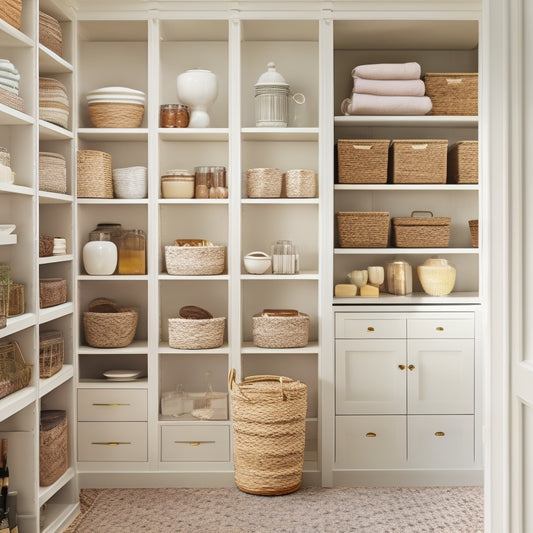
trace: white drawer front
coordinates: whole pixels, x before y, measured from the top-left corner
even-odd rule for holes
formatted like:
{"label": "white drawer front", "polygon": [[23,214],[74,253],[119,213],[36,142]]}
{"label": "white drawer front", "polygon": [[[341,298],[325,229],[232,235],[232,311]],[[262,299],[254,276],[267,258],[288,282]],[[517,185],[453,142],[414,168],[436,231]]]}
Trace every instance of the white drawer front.
{"label": "white drawer front", "polygon": [[114,462],[135,461],[147,461],[147,423],[143,422],[79,422],[77,426],[78,430],[78,461],[110,461]]}
{"label": "white drawer front", "polygon": [[406,416],[336,416],[336,468],[398,468],[406,466]]}
{"label": "white drawer front", "polygon": [[453,319],[449,318],[441,319],[407,319],[407,333],[409,338],[426,338],[430,339],[443,338],[474,338],[475,330],[474,323],[474,319]]}
{"label": "white drawer front", "polygon": [[336,313],[336,338],[382,339],[391,338],[393,339],[406,337],[406,321],[403,319],[384,319],[362,318],[356,313]]}
{"label": "white drawer front", "polygon": [[78,389],[78,421],[147,421],[147,390],[139,389]]}
{"label": "white drawer front", "polygon": [[408,418],[408,463],[410,467],[431,468],[449,468],[473,466],[474,462],[474,415],[465,415],[451,416],[447,415],[425,416],[413,415]]}
{"label": "white drawer front", "polygon": [[161,458],[162,462],[169,461],[230,461],[230,438],[228,426],[181,426],[163,426],[161,429]]}

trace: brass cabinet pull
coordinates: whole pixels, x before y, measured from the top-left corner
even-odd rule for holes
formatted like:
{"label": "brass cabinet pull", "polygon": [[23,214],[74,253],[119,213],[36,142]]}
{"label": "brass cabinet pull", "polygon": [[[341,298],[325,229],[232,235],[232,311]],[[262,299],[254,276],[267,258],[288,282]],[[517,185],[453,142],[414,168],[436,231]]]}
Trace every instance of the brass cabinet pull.
{"label": "brass cabinet pull", "polygon": [[92,406],[97,406],[112,407],[125,406],[129,406],[132,404],[126,403],[93,403]]}
{"label": "brass cabinet pull", "polygon": [[216,442],[214,441],[174,441],[174,443],[179,444],[187,444],[191,446],[199,446],[202,444],[213,444]]}
{"label": "brass cabinet pull", "polygon": [[445,436],[445,433],[441,431],[437,431],[436,433],[435,431],[435,436],[440,437]]}
{"label": "brass cabinet pull", "polygon": [[376,433],[372,432],[368,432],[367,434],[366,432],[366,437],[375,437],[377,436]]}
{"label": "brass cabinet pull", "polygon": [[374,327],[370,326],[367,328],[367,331],[371,332],[375,331]]}
{"label": "brass cabinet pull", "polygon": [[436,331],[444,331],[444,327],[440,326],[437,326],[436,329]]}
{"label": "brass cabinet pull", "polygon": [[400,370],[405,370],[406,366],[403,364],[399,364],[398,367]]}
{"label": "brass cabinet pull", "polygon": [[411,364],[409,366],[408,364],[408,368],[411,372],[412,371],[415,369],[415,365]]}
{"label": "brass cabinet pull", "polygon": [[115,447],[121,445],[129,445],[132,443],[130,442],[92,442],[91,444],[95,445],[99,445],[106,446]]}

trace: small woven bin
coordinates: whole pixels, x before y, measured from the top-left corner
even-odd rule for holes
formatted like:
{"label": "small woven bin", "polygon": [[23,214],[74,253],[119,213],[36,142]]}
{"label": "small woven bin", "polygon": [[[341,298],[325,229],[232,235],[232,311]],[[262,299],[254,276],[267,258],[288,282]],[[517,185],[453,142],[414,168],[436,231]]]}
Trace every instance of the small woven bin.
{"label": "small woven bin", "polygon": [[232,369],[229,376],[229,387],[231,396],[233,428],[233,451],[236,485],[243,492],[260,495],[281,495],[293,492],[300,488],[302,479],[305,445],[305,419],[307,407],[307,386],[299,381],[280,376],[249,376],[240,383],[235,382],[235,370]]}
{"label": "small woven bin", "polygon": [[386,183],[388,178],[388,156],[390,140],[380,140],[338,139],[337,144],[338,176],[338,183],[345,184]]}
{"label": "small woven bin", "polygon": [[93,126],[99,128],[137,128],[141,126],[144,114],[144,105],[140,104],[134,104],[110,102],[108,103],[91,103],[88,105],[89,111],[89,117]]}
{"label": "small woven bin", "polygon": [[59,21],[47,14],[39,10],[39,42],[60,57],[62,56],[62,30]]}
{"label": "small woven bin", "polygon": [[226,321],[226,317],[220,317],[201,319],[178,318],[168,318],[169,345],[171,348],[188,350],[207,349],[216,348],[222,346],[224,338],[224,334]]}
{"label": "small woven bin", "polygon": [[52,330],[50,331],[44,331],[39,333],[39,365],[40,379],[49,378],[61,370],[64,362],[64,341],[62,333],[60,331]]}
{"label": "small woven bin", "polygon": [[83,313],[83,322],[85,338],[88,345],[93,347],[102,348],[116,348],[125,347],[132,343],[136,332],[138,321],[138,314],[136,310],[129,308],[121,308],[119,312],[97,312],[87,311]]}
{"label": "small woven bin", "polygon": [[67,190],[66,161],[64,156],[58,153],[46,152],[39,152],[39,189],[43,191],[65,194]]}
{"label": "small woven bin", "polygon": [[45,278],[39,280],[39,288],[40,308],[46,308],[65,303],[67,300],[67,283],[65,279],[61,278]]}
{"label": "small woven bin", "polygon": [[217,275],[223,273],[225,266],[226,246],[165,246],[165,257],[167,272],[171,275]]}
{"label": "small woven bin", "polygon": [[52,484],[64,474],[68,467],[68,424],[65,410],[42,410],[40,416],[39,447],[39,480],[40,486],[48,486]]}
{"label": "small woven bin", "polygon": [[429,96],[432,102],[432,108],[428,115],[478,115],[478,73],[426,73],[424,79],[425,83],[426,95]]}
{"label": "small woven bin", "polygon": [[479,248],[479,241],[478,237],[479,231],[479,224],[477,219],[475,220],[469,220],[469,227],[471,235],[472,246],[475,248]]}
{"label": "small woven bin", "polygon": [[339,247],[344,248],[386,248],[388,244],[390,225],[390,217],[389,212],[338,212],[336,215],[337,222],[338,242]]}
{"label": "small woven bin", "polygon": [[[451,217],[434,217],[432,212],[428,211],[413,211],[410,217],[394,217],[392,221],[395,246],[405,248],[446,247],[449,245]],[[421,213],[431,215],[429,216],[414,216]]]}
{"label": "small woven bin", "polygon": [[111,155],[105,152],[93,150],[78,150],[77,155],[77,196],[89,198],[113,198],[112,163]]}
{"label": "small woven bin", "polygon": [[309,327],[310,319],[308,314],[300,313],[296,316],[264,316],[260,313],[252,316],[253,342],[255,346],[265,348],[288,348],[303,347],[308,344]]}
{"label": "small woven bin", "polygon": [[54,238],[48,235],[40,234],[39,239],[39,257],[48,257],[53,255],[54,242]]}
{"label": "small woven bin", "polygon": [[478,141],[459,141],[452,145],[448,152],[447,173],[449,183],[466,184],[478,184]]}
{"label": "small woven bin", "polygon": [[66,129],[68,125],[70,106],[66,88],[61,82],[53,78],[39,77],[39,119],[50,122]]}
{"label": "small woven bin", "polygon": [[250,198],[278,198],[281,196],[282,188],[282,173],[279,169],[273,168],[255,168],[247,170],[246,174],[247,196]]}
{"label": "small woven bin", "polygon": [[282,196],[290,198],[314,198],[317,194],[317,175],[314,170],[306,169],[292,169],[285,172],[282,177]]}
{"label": "small woven bin", "polygon": [[27,365],[23,357],[19,346],[16,341],[5,341],[0,343],[0,399],[27,386],[30,382],[32,371],[31,365]]}
{"label": "small woven bin", "polygon": [[11,25],[17,29],[20,29],[21,25],[22,0],[3,0],[0,3],[0,18],[4,20]]}
{"label": "small woven bin", "polygon": [[16,94],[6,89],[0,88],[0,103],[1,103],[19,111],[24,112],[24,102],[23,98]]}

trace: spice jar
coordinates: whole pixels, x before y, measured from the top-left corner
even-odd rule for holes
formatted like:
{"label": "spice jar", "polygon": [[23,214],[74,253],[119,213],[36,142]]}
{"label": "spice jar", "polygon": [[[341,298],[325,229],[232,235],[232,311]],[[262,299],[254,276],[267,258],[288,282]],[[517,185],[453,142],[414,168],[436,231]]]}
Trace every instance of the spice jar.
{"label": "spice jar", "polygon": [[187,127],[189,123],[189,107],[182,104],[165,104],[160,106],[160,127],[163,128],[175,128],[173,127],[183,128]]}
{"label": "spice jar", "polygon": [[146,250],[145,235],[144,231],[137,229],[125,231],[120,240],[118,248],[118,273],[122,275],[142,275],[146,274]]}
{"label": "spice jar", "polygon": [[161,176],[161,193],[163,198],[180,198],[189,199],[194,197],[195,193],[195,176],[186,170],[178,169],[176,170],[170,170]]}

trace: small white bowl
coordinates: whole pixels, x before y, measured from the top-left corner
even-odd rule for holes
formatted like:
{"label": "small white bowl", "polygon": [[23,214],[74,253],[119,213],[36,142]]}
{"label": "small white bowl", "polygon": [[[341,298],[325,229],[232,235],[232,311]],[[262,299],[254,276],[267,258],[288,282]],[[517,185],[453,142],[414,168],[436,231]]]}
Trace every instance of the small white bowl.
{"label": "small white bowl", "polygon": [[247,272],[251,274],[263,274],[270,268],[271,264],[271,257],[267,254],[260,251],[248,253],[244,258],[244,265]]}

